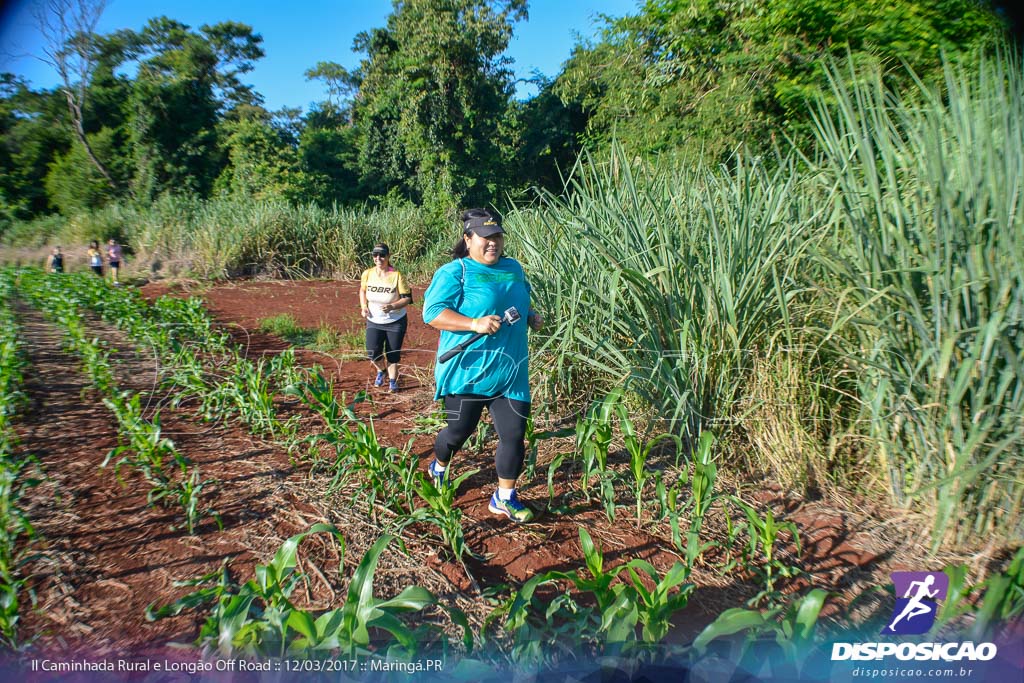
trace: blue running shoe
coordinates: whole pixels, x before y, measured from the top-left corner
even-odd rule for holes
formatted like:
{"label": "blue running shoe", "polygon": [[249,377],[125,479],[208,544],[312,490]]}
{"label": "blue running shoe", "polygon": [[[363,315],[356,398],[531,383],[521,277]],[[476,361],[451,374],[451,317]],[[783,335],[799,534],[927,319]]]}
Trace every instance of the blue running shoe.
{"label": "blue running shoe", "polygon": [[499,499],[497,490],[495,491],[490,500],[488,508],[490,512],[497,514],[501,514],[518,523],[523,523],[533,521],[534,515],[532,510],[519,501],[517,494],[514,490],[509,500],[505,501]]}
{"label": "blue running shoe", "polygon": [[374,381],[374,386],[378,387],[382,386],[384,381],[385,373],[379,370]]}
{"label": "blue running shoe", "polygon": [[438,464],[435,458],[428,467],[428,471],[434,481],[435,485],[439,490],[446,482],[447,469],[443,470],[436,469],[437,464]]}
{"label": "blue running shoe", "polygon": [[389,391],[392,393],[396,393],[398,390],[398,385],[397,380],[390,380],[389,383]]}

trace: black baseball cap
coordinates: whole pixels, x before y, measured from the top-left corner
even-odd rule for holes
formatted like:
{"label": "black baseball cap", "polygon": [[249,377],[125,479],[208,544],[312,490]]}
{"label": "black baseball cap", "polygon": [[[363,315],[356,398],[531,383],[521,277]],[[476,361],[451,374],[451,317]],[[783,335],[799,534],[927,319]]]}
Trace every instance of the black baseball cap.
{"label": "black baseball cap", "polygon": [[467,220],[464,225],[464,233],[473,233],[483,237],[488,237],[497,234],[505,234],[499,219],[491,216],[484,216],[482,217],[473,217]]}

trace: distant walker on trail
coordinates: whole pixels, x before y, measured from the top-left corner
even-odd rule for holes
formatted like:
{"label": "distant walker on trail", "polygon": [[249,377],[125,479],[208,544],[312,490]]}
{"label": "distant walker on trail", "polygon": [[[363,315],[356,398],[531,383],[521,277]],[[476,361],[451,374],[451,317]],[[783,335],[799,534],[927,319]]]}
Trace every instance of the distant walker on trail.
{"label": "distant walker on trail", "polygon": [[64,272],[63,259],[63,255],[59,246],[55,246],[48,257],[47,262],[47,270],[52,273],[60,273]]}
{"label": "distant walker on trail", "polygon": [[89,264],[92,271],[97,275],[101,277],[103,276],[103,258],[98,241],[92,240],[87,251],[87,256],[89,260]]}
{"label": "distant walker on trail", "polygon": [[111,274],[111,278],[114,285],[119,285],[119,271],[122,259],[122,246],[118,244],[114,238],[109,238],[106,251],[107,251],[108,264]]}

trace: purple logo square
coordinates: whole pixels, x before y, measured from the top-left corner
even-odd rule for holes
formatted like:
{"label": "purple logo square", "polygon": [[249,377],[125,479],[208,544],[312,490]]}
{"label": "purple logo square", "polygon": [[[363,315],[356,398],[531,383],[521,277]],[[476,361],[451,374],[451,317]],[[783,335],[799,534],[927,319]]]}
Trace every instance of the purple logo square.
{"label": "purple logo square", "polygon": [[939,602],[947,597],[949,586],[949,578],[944,572],[894,572],[891,576],[895,591],[896,600],[891,621],[882,631],[883,634],[915,635],[927,633],[933,625],[937,614]]}

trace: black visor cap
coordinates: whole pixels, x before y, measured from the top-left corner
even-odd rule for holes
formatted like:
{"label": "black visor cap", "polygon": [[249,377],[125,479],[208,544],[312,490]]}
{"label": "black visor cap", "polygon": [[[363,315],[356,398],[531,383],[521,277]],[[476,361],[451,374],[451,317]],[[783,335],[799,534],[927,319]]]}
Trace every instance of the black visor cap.
{"label": "black visor cap", "polygon": [[505,234],[500,222],[496,219],[491,217],[474,217],[465,223],[464,232],[469,233],[471,232],[482,237],[489,237],[498,234]]}

